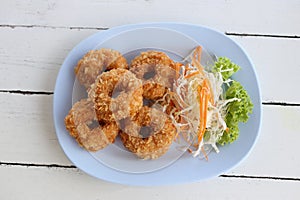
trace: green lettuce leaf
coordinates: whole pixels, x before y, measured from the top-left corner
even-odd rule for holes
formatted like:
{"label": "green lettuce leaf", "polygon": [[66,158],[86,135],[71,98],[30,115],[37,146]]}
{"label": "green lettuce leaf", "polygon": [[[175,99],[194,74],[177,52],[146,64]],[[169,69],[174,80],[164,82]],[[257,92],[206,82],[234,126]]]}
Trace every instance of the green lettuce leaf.
{"label": "green lettuce leaf", "polygon": [[228,106],[227,112],[228,112],[225,118],[225,121],[229,130],[228,132],[225,131],[222,136],[219,140],[218,143],[222,145],[226,144],[227,143],[231,143],[237,139],[239,134],[239,128],[238,126],[239,122],[247,122],[250,113],[252,113],[253,107],[253,105],[249,96],[247,92],[239,82],[235,81],[234,80],[228,89],[225,94],[225,99],[237,98],[241,100],[239,101],[234,101],[229,103]]}
{"label": "green lettuce leaf", "polygon": [[230,77],[236,72],[240,69],[240,67],[232,62],[231,61],[229,58],[223,57],[219,57],[212,69],[212,72],[220,72],[222,76],[224,81],[228,79]]}

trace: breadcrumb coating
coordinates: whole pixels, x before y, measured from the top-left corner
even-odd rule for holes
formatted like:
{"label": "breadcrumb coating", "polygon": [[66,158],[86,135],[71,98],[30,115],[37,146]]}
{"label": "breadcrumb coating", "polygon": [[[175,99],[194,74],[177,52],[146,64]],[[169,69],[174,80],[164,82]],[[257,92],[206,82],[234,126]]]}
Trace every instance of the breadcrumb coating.
{"label": "breadcrumb coating", "polygon": [[125,69],[114,69],[107,72],[102,73],[96,80],[88,92],[89,98],[91,98],[95,104],[94,106],[96,111],[97,116],[99,120],[110,121],[118,121],[127,117],[133,117],[139,110],[143,104],[143,100],[142,93],[143,95],[142,81],[136,78],[134,74],[129,71]]}
{"label": "breadcrumb coating", "polygon": [[176,129],[171,120],[162,112],[154,108],[150,108],[146,106],[144,106],[132,121],[128,119],[125,122],[124,129],[121,130],[120,135],[122,141],[125,147],[135,154],[140,158],[145,159],[155,159],[165,154],[174,140],[176,135]]}
{"label": "breadcrumb coating", "polygon": [[[104,148],[108,145],[114,142],[117,135],[118,135],[119,129],[115,121],[108,123],[100,124],[97,120],[92,101],[88,99],[84,99],[76,103],[75,103],[65,118],[65,125],[71,136],[75,138],[79,145],[89,151],[97,151]],[[91,128],[90,126],[96,126],[95,128]]]}
{"label": "breadcrumb coating", "polygon": [[115,50],[102,48],[104,49],[94,50],[92,50],[85,54],[82,59],[80,59],[77,65],[74,70],[77,78],[78,78],[79,82],[83,85],[88,89],[95,81],[98,75],[102,73],[103,71],[107,71],[113,69],[120,68],[124,69],[128,69],[128,65],[126,60],[122,55],[121,53]]}
{"label": "breadcrumb coating", "polygon": [[144,91],[143,94],[144,98],[159,99],[165,94],[168,89],[172,89],[176,74],[175,67],[176,69],[176,63],[168,57],[165,53],[161,52],[153,51],[146,51],[148,52],[143,52],[132,60],[130,68],[130,71],[134,73],[139,79],[143,80],[143,87]]}

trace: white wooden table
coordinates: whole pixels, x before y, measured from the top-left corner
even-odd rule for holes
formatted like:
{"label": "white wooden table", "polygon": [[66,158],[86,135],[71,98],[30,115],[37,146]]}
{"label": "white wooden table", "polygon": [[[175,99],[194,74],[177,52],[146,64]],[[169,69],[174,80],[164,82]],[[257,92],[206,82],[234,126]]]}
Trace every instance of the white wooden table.
{"label": "white wooden table", "polygon": [[[300,0],[267,0],[263,1],[255,0],[250,1],[228,0],[188,0],[184,1],[176,0],[89,0],[85,1],[75,0],[71,1],[47,0],[43,1],[25,0],[2,0],[0,8],[0,175],[0,199],[114,199],[126,198],[131,199],[239,199],[300,199],[300,159],[299,152],[300,130],[300,92],[299,88],[300,66]],[[248,53],[255,64],[260,80],[263,102],[263,116],[261,134],[257,144],[247,160],[233,170],[214,179],[203,182],[172,186],[154,187],[136,187],[119,185],[99,180],[89,176],[77,169],[65,156],[58,143],[52,122],[52,102],[53,90],[57,74],[66,55],[79,41],[96,32],[118,25],[151,21],[169,21],[193,23],[208,26],[221,31],[242,45]]]}

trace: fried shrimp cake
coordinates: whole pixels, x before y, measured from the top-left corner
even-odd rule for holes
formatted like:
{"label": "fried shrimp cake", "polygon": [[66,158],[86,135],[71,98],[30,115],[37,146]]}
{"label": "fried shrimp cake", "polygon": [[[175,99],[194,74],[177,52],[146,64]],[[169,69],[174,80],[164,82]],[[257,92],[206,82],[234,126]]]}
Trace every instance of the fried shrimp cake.
{"label": "fried shrimp cake", "polygon": [[143,80],[143,91],[144,89],[143,95],[145,98],[154,99],[158,99],[164,96],[164,95],[168,89],[172,89],[173,84],[176,76],[176,70],[177,64],[166,55],[165,53],[156,51],[146,51],[148,52],[143,52],[132,60],[130,68],[130,71],[134,73],[139,79]]}
{"label": "fried shrimp cake", "polygon": [[128,69],[128,65],[126,60],[121,54],[121,53],[115,50],[102,48],[104,49],[96,50],[92,50],[87,53],[83,57],[78,63],[74,70],[77,77],[80,83],[86,87],[84,88],[89,88],[95,81],[98,75],[105,71],[118,68],[127,69]]}
{"label": "fried shrimp cake", "polygon": [[112,69],[111,71],[105,72],[100,75],[92,86],[88,92],[89,98],[91,98],[95,104],[95,109],[98,119],[110,122],[115,120],[118,121],[128,117],[132,117],[139,111],[143,104],[143,100],[142,93],[143,95],[142,81],[136,78],[134,74],[129,71],[125,69]]}
{"label": "fried shrimp cake", "polygon": [[88,99],[84,99],[76,103],[75,103],[65,118],[65,125],[67,130],[69,131],[70,135],[74,137],[80,146],[89,151],[97,151],[104,148],[108,145],[114,142],[117,135],[118,135],[119,129],[116,122],[112,121],[109,123],[103,123],[99,124],[98,120],[97,120],[92,101]]}
{"label": "fried shrimp cake", "polygon": [[127,118],[124,122],[124,127],[121,128],[120,136],[124,146],[129,150],[135,154],[140,158],[145,159],[155,159],[161,156],[167,152],[174,139],[176,136],[176,129],[169,117],[159,110],[145,106],[144,106],[136,116],[133,120]]}

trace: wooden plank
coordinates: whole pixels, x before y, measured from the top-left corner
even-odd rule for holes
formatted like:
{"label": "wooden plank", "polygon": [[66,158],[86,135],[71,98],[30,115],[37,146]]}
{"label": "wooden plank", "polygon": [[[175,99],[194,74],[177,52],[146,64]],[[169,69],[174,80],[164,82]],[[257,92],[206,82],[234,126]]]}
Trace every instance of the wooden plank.
{"label": "wooden plank", "polygon": [[2,125],[0,129],[0,150],[1,148],[0,157],[0,161],[25,162],[30,163],[34,162],[39,163],[59,163],[70,164],[60,147],[55,134],[52,118],[52,96],[37,95],[31,96],[18,95],[0,94],[0,111],[1,109],[0,117]]}
{"label": "wooden plank", "polygon": [[248,37],[231,37],[241,45],[242,45],[248,54],[252,59],[257,71],[260,82],[261,89],[262,93],[262,97],[263,101],[275,101],[296,103],[300,103],[300,96],[298,84],[299,80],[300,70],[300,65],[298,60],[300,41],[299,39],[266,38]]}
{"label": "wooden plank", "polygon": [[11,167],[0,167],[0,180],[1,192],[0,196],[7,200],[20,199],[64,199],[81,200],[82,198],[89,199],[120,199],[124,197],[132,199],[141,199],[141,197],[146,200],[159,199],[168,199],[171,195],[174,200],[179,200],[184,199],[189,200],[201,198],[210,199],[271,199],[276,200],[287,199],[285,200],[294,199],[300,195],[299,189],[300,181],[294,181],[267,180],[251,179],[219,178],[203,182],[172,186],[154,187],[139,187],[120,185],[102,181],[96,179],[84,174],[76,169],[37,168]]}
{"label": "wooden plank", "polygon": [[245,173],[253,175],[271,176],[288,177],[300,177],[300,159],[297,152],[299,147],[298,142],[300,138],[299,134],[300,126],[299,122],[300,116],[300,107],[278,106],[271,106],[263,106],[263,114],[261,132],[259,139],[253,151],[249,156],[246,161],[236,168],[232,170],[231,174],[243,174]]}
{"label": "wooden plank", "polygon": [[57,74],[60,67],[68,53],[73,47],[83,39],[96,31],[86,30],[82,31],[76,30],[71,31],[62,29],[18,29],[2,28],[0,32],[1,41],[0,46],[0,88],[7,90],[21,90],[44,91],[53,91]]}
{"label": "wooden plank", "polygon": [[[2,28],[0,31],[0,36],[3,40],[0,44],[0,90],[18,90],[41,91],[53,91],[57,73],[64,59],[70,50],[79,42],[86,37],[96,32],[96,30],[69,30],[61,29],[39,28],[18,29]],[[249,54],[255,64],[262,88],[263,101],[300,102],[300,93],[296,92],[289,92],[298,90],[297,84],[299,75],[298,48],[300,44],[300,39],[294,39],[272,38],[250,37],[240,37],[232,36],[232,38],[242,45]],[[283,77],[288,77],[283,81]]]}
{"label": "wooden plank", "polygon": [[[0,127],[0,161],[4,162],[19,163],[26,163],[49,164],[70,165],[71,164],[62,151],[58,143],[53,126],[52,115],[52,96],[36,95],[30,95],[0,94],[0,115],[1,123],[6,125]],[[298,149],[298,142],[300,139],[299,131],[300,127],[299,121],[300,117],[300,107],[263,106],[263,121],[261,135],[256,146],[250,156],[241,165],[230,172],[231,174],[244,175],[290,177],[300,177],[300,170],[299,172],[300,160],[297,155]]]}
{"label": "wooden plank", "polygon": [[296,26],[300,17],[300,4],[298,0],[292,0],[288,1],[280,0],[275,1],[269,0],[261,1],[257,0],[253,1],[226,0],[218,1],[211,1],[207,0],[203,1],[191,0],[185,1],[175,0],[164,0],[166,1],[152,0],[139,1],[131,0],[119,0],[115,1],[99,0],[94,0],[82,1],[78,0],[72,1],[65,1],[51,0],[47,1],[13,0],[14,1],[6,0],[1,4],[0,13],[0,24],[33,25],[89,27],[109,27],[131,23],[136,23],[154,21],[172,21],[201,24],[207,26],[213,27],[223,31],[246,33],[280,34],[287,35],[300,35],[300,26]]}

